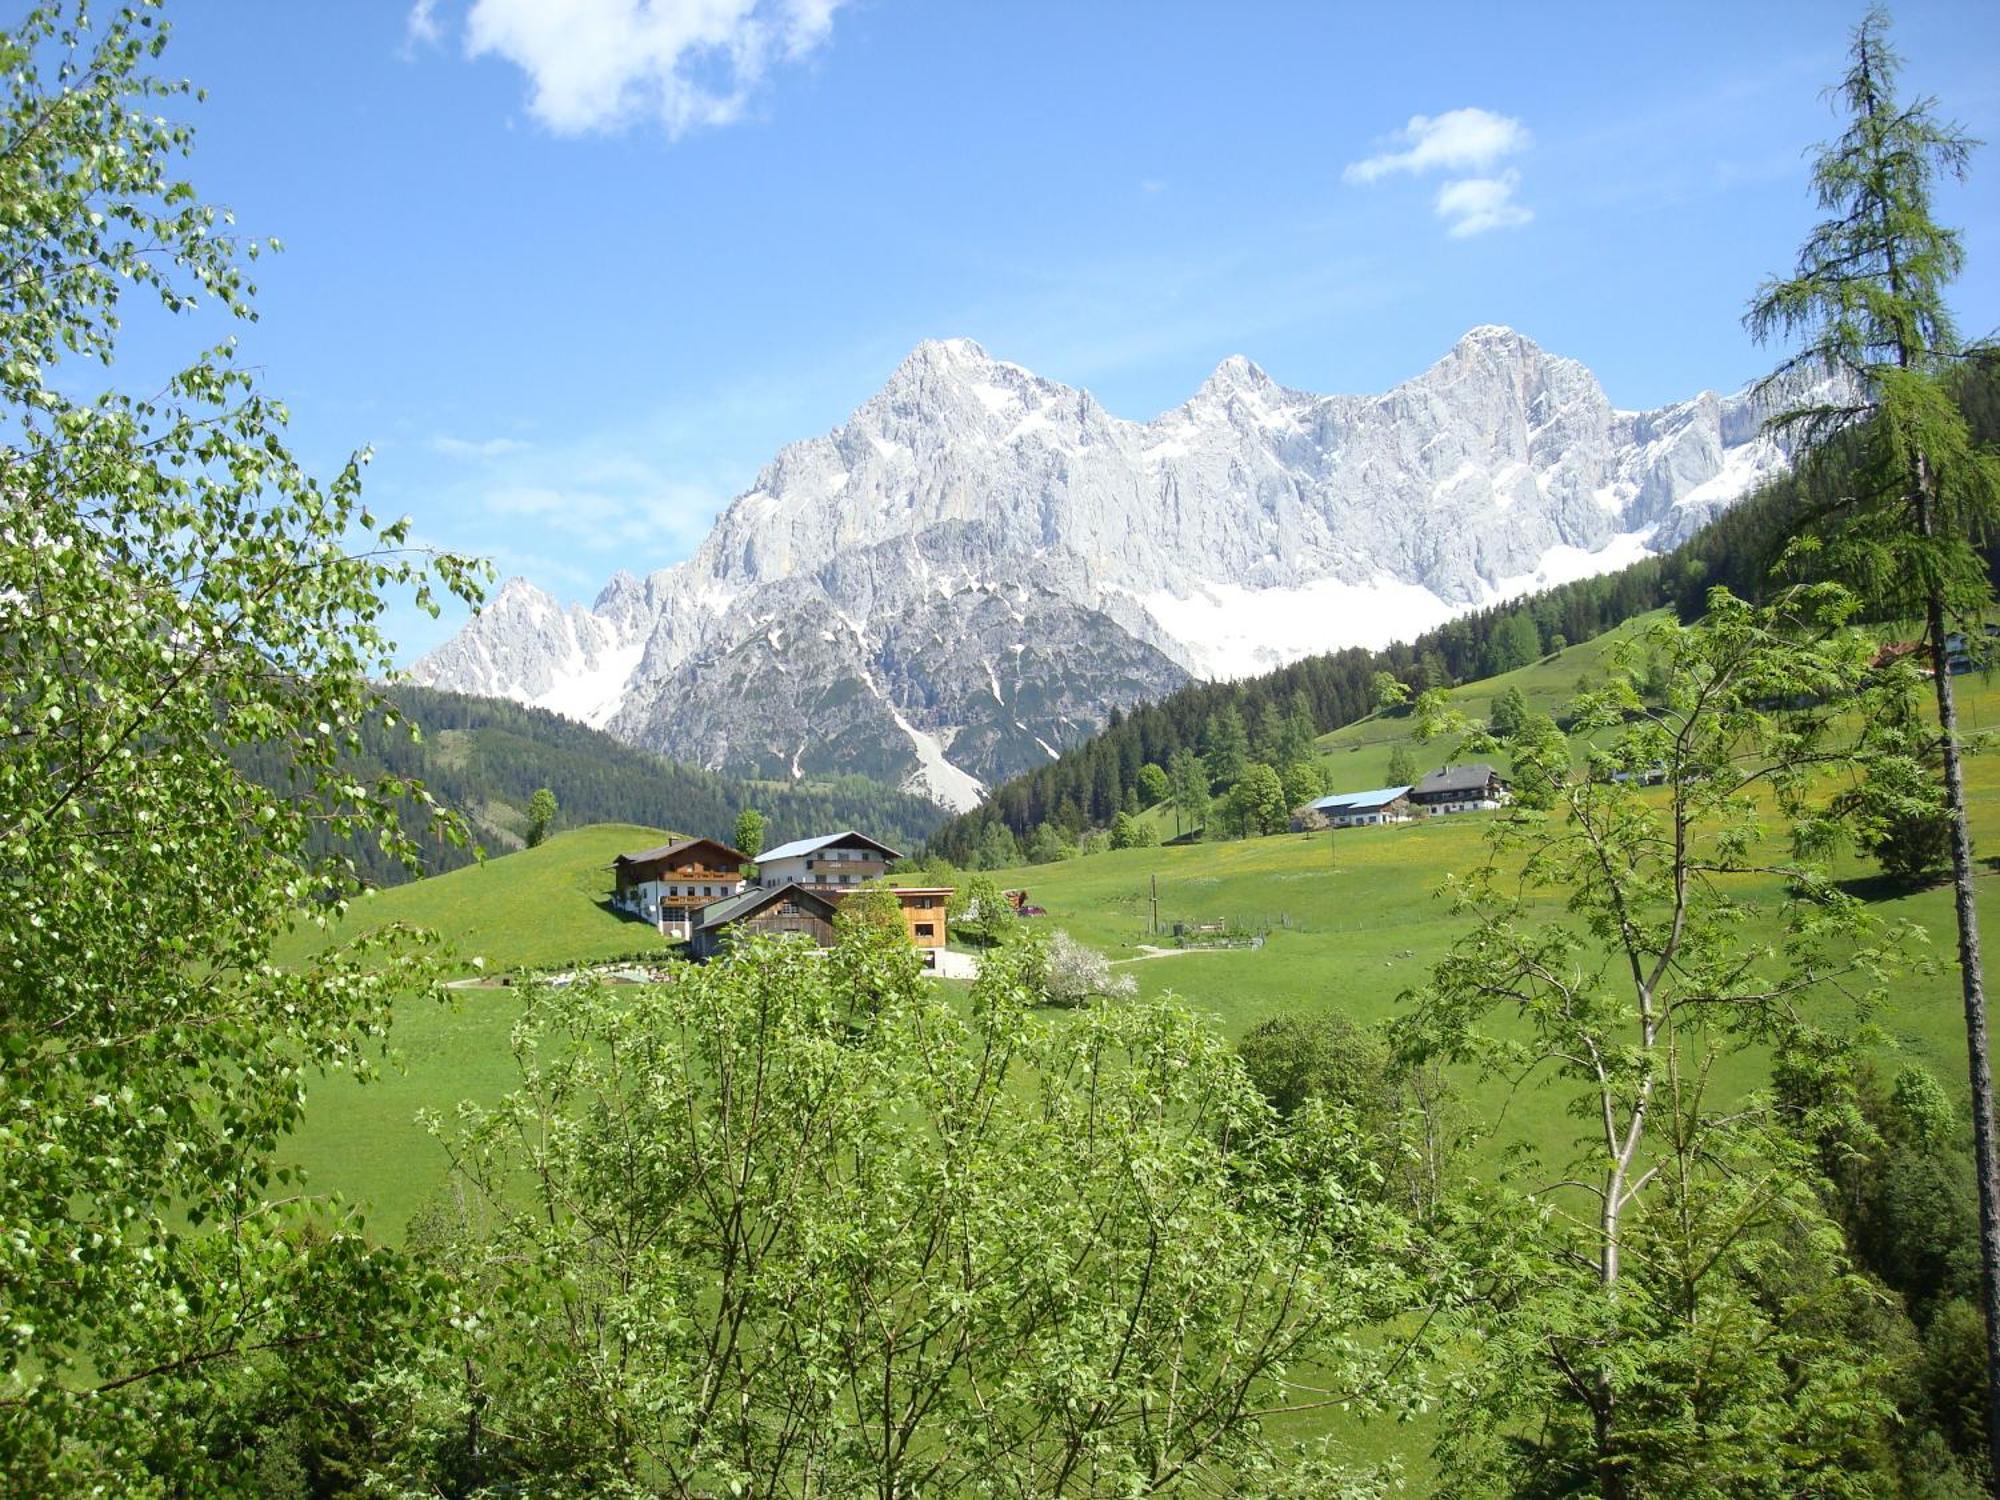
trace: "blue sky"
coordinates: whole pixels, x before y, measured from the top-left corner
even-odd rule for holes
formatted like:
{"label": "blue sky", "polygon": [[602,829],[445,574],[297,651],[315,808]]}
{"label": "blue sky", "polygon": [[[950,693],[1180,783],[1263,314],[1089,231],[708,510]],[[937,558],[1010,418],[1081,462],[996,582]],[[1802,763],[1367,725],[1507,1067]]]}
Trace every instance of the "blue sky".
{"label": "blue sky", "polygon": [[[263,320],[242,341],[293,410],[302,447],[323,465],[370,443],[375,508],[412,514],[427,540],[482,553],[568,598],[589,598],[617,566],[643,572],[682,557],[780,444],[836,426],[922,337],[964,336],[1139,419],[1181,402],[1225,355],[1244,352],[1285,384],[1316,391],[1376,391],[1422,370],[1471,325],[1505,322],[1594,368],[1616,404],[1642,407],[1746,381],[1767,365],[1738,323],[1759,278],[1788,267],[1811,218],[1803,153],[1836,123],[1819,92],[1838,75],[1855,4],[1674,5],[951,3],[947,0],[574,0],[470,0],[309,6],[209,0],[180,7],[167,67],[207,86],[195,175],[206,193],[289,247],[261,273]],[[2000,141],[2000,5],[1907,3],[1896,8],[1907,81],[1980,136]],[[2000,329],[2000,147],[1940,200],[1971,252],[1956,304],[1968,333]],[[395,624],[409,656],[452,629],[402,612]]]}

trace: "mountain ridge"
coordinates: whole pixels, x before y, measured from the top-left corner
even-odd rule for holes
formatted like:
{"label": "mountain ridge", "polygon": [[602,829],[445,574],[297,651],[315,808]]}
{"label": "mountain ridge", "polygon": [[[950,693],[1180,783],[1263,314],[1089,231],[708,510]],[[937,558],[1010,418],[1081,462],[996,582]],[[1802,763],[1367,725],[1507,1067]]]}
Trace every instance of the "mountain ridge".
{"label": "mountain ridge", "polygon": [[1186,401],[1143,423],[1112,416],[1093,396],[992,356],[970,338],[921,342],[842,426],[781,448],[685,561],[640,577],[620,570],[587,608],[511,579],[479,618],[412,669],[417,681],[549,707],[676,758],[752,776],[856,773],[903,785],[962,811],[989,787],[1094,731],[1109,715],[1197,680],[1249,675],[1317,651],[1405,639],[1458,613],[1664,550],[1789,461],[1783,445],[1761,431],[1766,399],[1707,391],[1650,412],[1615,409],[1589,370],[1506,327],[1476,326],[1421,373],[1378,395],[1319,395],[1282,386],[1244,355],[1226,357]]}

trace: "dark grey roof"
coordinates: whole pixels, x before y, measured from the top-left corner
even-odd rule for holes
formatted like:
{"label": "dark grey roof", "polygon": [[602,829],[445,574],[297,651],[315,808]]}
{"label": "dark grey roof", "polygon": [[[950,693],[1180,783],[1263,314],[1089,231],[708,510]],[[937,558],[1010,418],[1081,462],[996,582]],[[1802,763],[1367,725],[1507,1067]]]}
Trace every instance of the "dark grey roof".
{"label": "dark grey roof", "polygon": [[709,904],[700,909],[698,927],[703,930],[717,928],[752,915],[786,896],[802,897],[821,908],[830,916],[836,909],[834,904],[810,889],[795,883],[771,889],[753,887],[730,897]]}
{"label": "dark grey roof", "polygon": [[738,863],[750,863],[750,857],[718,840],[704,837],[697,837],[678,840],[640,851],[618,855],[614,862],[631,863],[645,863],[674,856],[700,845],[710,845],[722,851],[726,857],[732,858]]}
{"label": "dark grey roof", "polygon": [[1425,776],[1415,788],[1416,795],[1436,794],[1480,790],[1486,789],[1490,781],[1497,778],[1497,771],[1487,763],[1476,763],[1468,766],[1447,767]]}

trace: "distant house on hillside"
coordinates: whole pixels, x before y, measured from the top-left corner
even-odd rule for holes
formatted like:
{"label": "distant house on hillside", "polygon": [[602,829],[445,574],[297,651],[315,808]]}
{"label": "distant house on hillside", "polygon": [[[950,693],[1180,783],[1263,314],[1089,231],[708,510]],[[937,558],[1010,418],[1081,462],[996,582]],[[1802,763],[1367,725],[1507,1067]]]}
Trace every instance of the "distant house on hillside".
{"label": "distant house on hillside", "polygon": [[729,943],[745,935],[788,936],[805,939],[822,948],[831,947],[835,941],[834,921],[838,903],[822,893],[789,883],[776,888],[751,887],[703,908],[694,921],[687,952],[695,960],[706,960],[721,952]]}
{"label": "distant house on hillside", "polygon": [[1489,764],[1477,763],[1467,766],[1442,768],[1424,777],[1409,793],[1409,801],[1425,815],[1433,816],[1499,808],[1511,800],[1510,784]]}
{"label": "distant house on hillside", "polygon": [[769,890],[792,884],[820,890],[844,891],[885,875],[888,864],[903,857],[897,851],[865,835],[850,831],[792,841],[758,855],[758,885]]}
{"label": "distant house on hillside", "polygon": [[691,936],[694,914],[708,904],[740,892],[746,884],[740,870],[750,857],[713,839],[694,838],[618,856],[613,862],[614,882],[612,905],[655,924],[665,936],[684,939]]}
{"label": "distant house on hillside", "polygon": [[1963,632],[1952,632],[1945,637],[1945,653],[1948,672],[1952,675],[1961,675],[1976,670],[1987,670],[1994,664],[1996,648],[2000,646],[2000,625],[1988,623],[1979,637],[1971,637]]}
{"label": "distant house on hillside", "polygon": [[920,950],[944,948],[948,938],[946,911],[954,889],[950,887],[894,887],[893,892],[898,901],[906,929],[912,944]]}
{"label": "distant house on hillside", "polygon": [[1322,797],[1291,812],[1291,826],[1294,831],[1314,831],[1322,829],[1380,825],[1411,820],[1414,815],[1410,798],[1411,786],[1403,785],[1356,792],[1338,793]]}

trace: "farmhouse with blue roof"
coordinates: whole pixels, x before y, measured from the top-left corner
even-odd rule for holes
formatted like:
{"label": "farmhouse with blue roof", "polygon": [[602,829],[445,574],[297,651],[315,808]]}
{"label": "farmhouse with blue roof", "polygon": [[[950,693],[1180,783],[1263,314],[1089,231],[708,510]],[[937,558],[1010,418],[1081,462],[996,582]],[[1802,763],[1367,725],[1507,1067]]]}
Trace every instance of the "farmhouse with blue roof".
{"label": "farmhouse with blue roof", "polygon": [[1362,791],[1331,794],[1296,809],[1290,814],[1293,831],[1312,831],[1334,828],[1380,825],[1411,820],[1415,816],[1407,795],[1413,790],[1408,784]]}

